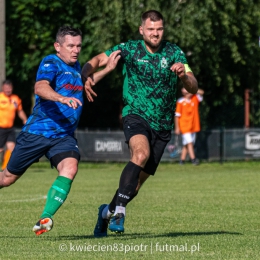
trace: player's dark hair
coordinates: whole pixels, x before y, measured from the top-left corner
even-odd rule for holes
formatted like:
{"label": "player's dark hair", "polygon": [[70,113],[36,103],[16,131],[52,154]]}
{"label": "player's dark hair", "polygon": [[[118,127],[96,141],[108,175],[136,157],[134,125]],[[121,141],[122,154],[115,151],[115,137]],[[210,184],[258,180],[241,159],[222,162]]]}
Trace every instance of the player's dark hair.
{"label": "player's dark hair", "polygon": [[11,80],[7,79],[3,81],[2,84],[3,86],[4,84],[13,86],[13,84]]}
{"label": "player's dark hair", "polygon": [[144,24],[146,20],[150,18],[150,20],[154,22],[162,20],[164,24],[164,19],[162,14],[159,12],[155,10],[150,10],[145,12],[144,12],[141,17],[141,23]]}
{"label": "player's dark hair", "polygon": [[66,25],[65,25],[61,27],[60,27],[56,35],[56,42],[60,43],[61,45],[64,41],[64,37],[67,35],[70,35],[74,37],[77,36],[82,36],[82,32],[81,31],[79,28],[74,28],[70,26]]}

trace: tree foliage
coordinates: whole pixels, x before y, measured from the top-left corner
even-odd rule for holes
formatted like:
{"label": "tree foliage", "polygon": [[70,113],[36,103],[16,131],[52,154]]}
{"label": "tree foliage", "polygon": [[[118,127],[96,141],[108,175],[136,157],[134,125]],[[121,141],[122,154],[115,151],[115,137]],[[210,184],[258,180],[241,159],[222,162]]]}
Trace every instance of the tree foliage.
{"label": "tree foliage", "polygon": [[[25,110],[29,115],[33,101],[32,97],[36,71],[41,60],[46,55],[54,52],[53,44],[58,27],[64,24],[69,24],[80,28],[83,33],[83,49],[79,60],[82,65],[93,56],[116,44],[132,39],[140,38],[138,31],[141,13],[149,9],[157,9],[163,13],[166,23],[165,38],[181,47],[186,54],[190,65],[199,83],[199,87],[205,90],[205,97],[200,110],[203,128],[230,127],[243,127],[244,121],[244,91],[247,87],[252,90],[251,95],[252,106],[251,123],[255,126],[260,126],[259,92],[260,82],[259,36],[260,32],[260,0],[254,0],[145,0],[113,0],[109,1],[93,0],[66,0],[62,1],[54,0],[14,0],[6,2],[6,48],[7,52],[6,71],[7,77],[14,81],[16,92],[22,97]],[[95,86],[98,96],[94,103],[86,103],[79,127],[119,127],[118,118],[122,85],[120,67]]]}

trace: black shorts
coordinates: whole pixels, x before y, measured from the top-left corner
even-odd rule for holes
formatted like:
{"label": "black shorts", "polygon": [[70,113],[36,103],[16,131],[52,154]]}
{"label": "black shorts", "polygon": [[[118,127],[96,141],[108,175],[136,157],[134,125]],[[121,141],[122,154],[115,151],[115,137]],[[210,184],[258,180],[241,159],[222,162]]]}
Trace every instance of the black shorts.
{"label": "black shorts", "polygon": [[128,144],[131,137],[136,135],[141,134],[146,136],[149,142],[150,146],[150,156],[144,168],[144,172],[151,175],[154,175],[157,168],[159,164],[164,151],[167,144],[171,139],[171,131],[169,130],[161,131],[157,131],[151,128],[147,122],[138,115],[128,115],[123,118],[123,128],[126,139],[126,143]]}
{"label": "black shorts", "polygon": [[0,128],[0,148],[4,148],[4,147],[7,141],[8,142],[14,142],[15,144],[16,136],[15,130],[12,126],[12,128]]}

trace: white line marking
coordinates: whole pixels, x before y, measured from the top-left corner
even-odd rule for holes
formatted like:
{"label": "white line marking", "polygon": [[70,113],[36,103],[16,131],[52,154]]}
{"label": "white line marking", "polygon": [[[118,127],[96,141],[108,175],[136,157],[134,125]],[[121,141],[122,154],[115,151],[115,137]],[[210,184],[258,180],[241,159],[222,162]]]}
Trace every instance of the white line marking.
{"label": "white line marking", "polygon": [[40,197],[28,199],[11,200],[4,200],[0,201],[2,203],[18,202],[27,202],[39,200],[45,199],[48,197],[46,196],[40,196]]}

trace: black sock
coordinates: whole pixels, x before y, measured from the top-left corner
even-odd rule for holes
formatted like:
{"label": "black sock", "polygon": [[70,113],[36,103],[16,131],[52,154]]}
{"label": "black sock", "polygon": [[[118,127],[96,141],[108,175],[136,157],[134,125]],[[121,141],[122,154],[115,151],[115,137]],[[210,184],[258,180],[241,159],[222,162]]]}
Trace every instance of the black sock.
{"label": "black sock", "polygon": [[[108,208],[111,213],[114,213],[115,212],[116,202],[118,194],[118,188],[112,200],[109,205],[109,208]],[[135,191],[135,192],[134,194],[130,196],[130,198],[127,203],[128,204],[132,199],[133,201],[133,198],[137,196],[138,192],[139,191]]]}
{"label": "black sock", "polygon": [[117,193],[116,206],[121,206],[125,207],[130,200],[135,194],[136,192],[136,188],[138,184],[139,175],[142,169],[143,168],[139,166],[130,161],[125,167],[121,175],[119,185],[118,191]]}

